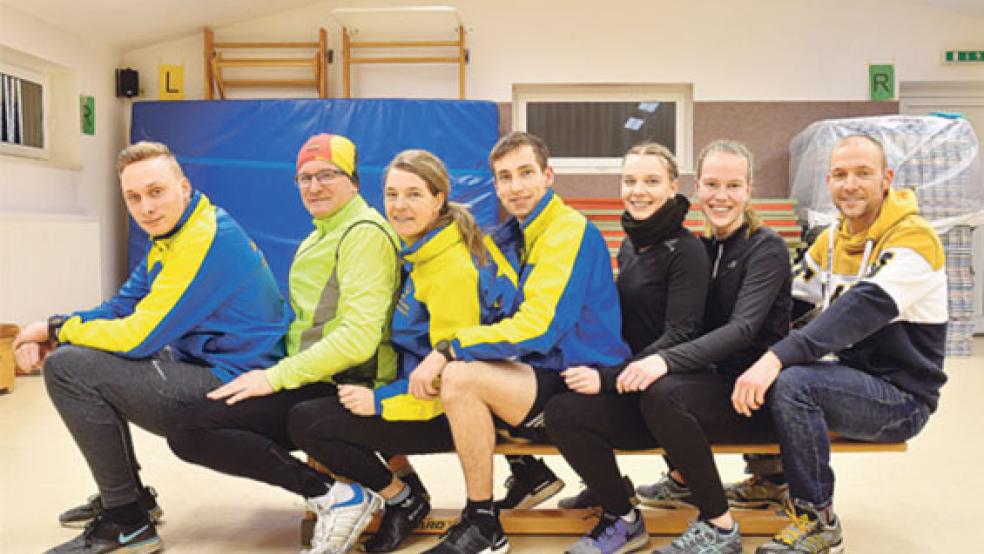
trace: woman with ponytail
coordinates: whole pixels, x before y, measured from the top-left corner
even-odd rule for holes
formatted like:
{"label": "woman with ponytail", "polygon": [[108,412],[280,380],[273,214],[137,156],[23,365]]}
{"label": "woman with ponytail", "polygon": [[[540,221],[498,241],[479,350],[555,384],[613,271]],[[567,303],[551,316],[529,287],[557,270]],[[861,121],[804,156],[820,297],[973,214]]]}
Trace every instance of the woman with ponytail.
{"label": "woman with ponytail", "polygon": [[[400,358],[396,380],[373,390],[359,385],[340,385],[338,398],[323,398],[296,406],[290,415],[289,432],[302,448],[334,474],[361,484],[385,499],[385,513],[378,532],[362,546],[367,553],[393,551],[430,511],[429,500],[419,487],[409,486],[377,456],[377,452],[392,455],[450,452],[455,447],[439,396],[427,401],[412,393],[418,388],[436,386],[415,378],[414,368],[429,356],[440,356],[439,343],[453,337],[459,328],[497,322],[512,305],[516,294],[515,284],[499,271],[484,245],[483,236],[466,207],[449,201],[450,183],[446,168],[436,156],[424,150],[407,150],[397,154],[384,173],[384,203],[388,221],[401,239],[404,282],[393,316],[390,339]],[[338,515],[319,531],[328,535],[357,535],[362,529],[351,525],[353,516],[337,506]],[[356,513],[363,528],[371,518]]]}

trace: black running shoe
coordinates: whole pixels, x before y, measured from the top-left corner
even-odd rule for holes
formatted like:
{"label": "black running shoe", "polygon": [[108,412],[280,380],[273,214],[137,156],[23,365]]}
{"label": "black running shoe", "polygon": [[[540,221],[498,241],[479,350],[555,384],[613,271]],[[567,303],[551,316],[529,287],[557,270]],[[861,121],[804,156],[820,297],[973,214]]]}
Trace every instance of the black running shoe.
{"label": "black running shoe", "polygon": [[[564,498],[558,501],[558,507],[562,509],[587,509],[599,507],[601,503],[597,497],[589,488],[585,487],[575,496]],[[639,501],[635,494],[634,486],[629,478],[626,474],[623,478],[623,484],[625,485],[626,491],[632,505],[637,505]]]}
{"label": "black running shoe", "polygon": [[401,544],[423,520],[430,511],[431,507],[427,499],[414,492],[403,502],[394,506],[386,505],[384,513],[378,529],[375,534],[362,545],[365,552],[374,553],[380,553],[391,552],[397,549]]}
{"label": "black running shoe", "polygon": [[535,460],[520,466],[513,466],[515,473],[506,479],[505,486],[507,490],[505,498],[494,502],[499,510],[512,509],[531,509],[549,499],[561,491],[565,485],[564,481],[558,478],[542,460]]}
{"label": "black running shoe", "polygon": [[101,554],[113,552],[131,554],[150,554],[160,552],[163,548],[163,544],[156,532],[154,524],[148,521],[131,526],[124,526],[111,521],[101,515],[94,518],[79,536],[50,550],[45,554]]}
{"label": "black running shoe", "polygon": [[[59,522],[63,527],[83,529],[93,520],[104,513],[104,508],[102,504],[100,495],[96,494],[89,497],[86,503],[72,508],[59,515]],[[137,501],[138,505],[146,511],[150,522],[156,525],[163,522],[163,511],[156,501],[157,492],[153,487],[147,486],[143,490]]]}
{"label": "black running shoe", "polygon": [[462,518],[448,530],[436,546],[424,552],[424,554],[506,554],[510,548],[508,540],[504,533],[498,518],[495,519],[495,527],[491,530],[491,534],[481,528],[479,524],[471,520],[464,513]]}

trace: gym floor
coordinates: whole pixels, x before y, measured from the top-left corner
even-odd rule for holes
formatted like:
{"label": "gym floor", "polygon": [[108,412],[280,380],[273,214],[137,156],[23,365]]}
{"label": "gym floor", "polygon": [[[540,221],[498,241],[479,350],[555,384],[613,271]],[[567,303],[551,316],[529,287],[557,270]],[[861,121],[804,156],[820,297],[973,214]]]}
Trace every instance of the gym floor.
{"label": "gym floor", "polygon": [[[945,365],[951,381],[944,387],[940,408],[921,435],[912,440],[907,453],[839,454],[833,457],[838,480],[835,508],[843,521],[847,550],[853,553],[966,552],[979,548],[973,516],[984,488],[984,472],[979,471],[984,450],[984,337],[975,339],[975,357],[949,359]],[[166,523],[158,528],[168,552],[197,554],[298,552],[301,501],[276,488],[225,476],[177,461],[163,440],[136,428],[134,438],[145,481],[159,490]],[[78,531],[63,529],[56,523],[59,512],[82,501],[95,490],[85,464],[47,398],[41,378],[18,377],[15,392],[0,395],[0,552],[14,554],[41,552],[74,536]],[[417,456],[413,461],[433,496],[435,506],[458,508],[464,503],[464,488],[457,460],[453,455]],[[513,553],[562,552],[576,537],[517,537],[511,537]],[[622,457],[622,469],[638,484],[657,478],[665,468],[661,461],[641,456]],[[578,478],[559,457],[548,457],[548,463],[568,484],[558,497],[578,492]],[[741,478],[741,458],[719,455],[719,466],[726,481]],[[434,537],[411,537],[403,552],[420,552],[435,543]],[[496,458],[497,497],[507,471],[503,459]],[[752,552],[764,538],[745,538],[745,552]],[[653,536],[652,546],[665,545],[672,537]]]}

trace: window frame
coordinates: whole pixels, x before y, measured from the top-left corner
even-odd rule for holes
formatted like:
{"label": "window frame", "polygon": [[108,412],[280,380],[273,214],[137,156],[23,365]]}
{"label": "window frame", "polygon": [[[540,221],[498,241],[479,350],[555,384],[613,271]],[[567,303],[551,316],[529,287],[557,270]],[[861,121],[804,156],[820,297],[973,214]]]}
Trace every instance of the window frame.
{"label": "window frame", "polygon": [[0,61],[0,72],[16,78],[37,83],[41,85],[42,109],[42,146],[38,147],[0,142],[0,155],[41,160],[49,160],[51,155],[51,99],[48,76],[46,72],[27,68],[4,61]]}
{"label": "window frame", "polygon": [[[512,96],[512,130],[527,131],[527,103],[535,102],[672,102],[676,104],[675,140],[677,148],[676,157],[682,173],[693,173],[693,88],[691,84],[664,84],[650,83],[628,84],[552,84],[518,83],[513,85]],[[601,158],[557,157],[551,156],[550,164],[558,174],[581,174],[588,173],[615,174],[621,171],[621,157]]]}

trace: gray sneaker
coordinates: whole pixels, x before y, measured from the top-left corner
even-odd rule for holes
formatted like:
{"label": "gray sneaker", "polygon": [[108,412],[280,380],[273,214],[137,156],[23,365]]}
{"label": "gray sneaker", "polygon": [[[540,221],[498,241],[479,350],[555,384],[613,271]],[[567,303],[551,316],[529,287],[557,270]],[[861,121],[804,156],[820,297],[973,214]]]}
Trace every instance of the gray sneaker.
{"label": "gray sneaker", "polygon": [[724,489],[730,506],[745,508],[765,508],[771,506],[785,506],[788,501],[788,483],[776,484],[760,476],[754,475],[742,481],[727,484]]}
{"label": "gray sneaker", "polygon": [[673,480],[669,473],[664,473],[662,478],[658,481],[650,485],[643,485],[636,488],[636,493],[642,504],[657,507],[668,507],[672,508],[679,507],[683,504],[691,504],[692,495],[689,489],[686,485],[682,485]]}
{"label": "gray sneaker", "polygon": [[792,521],[769,541],[756,549],[756,554],[772,554],[783,553],[806,554],[839,554],[844,552],[843,535],[839,519],[834,515],[832,523],[826,523],[823,517],[815,507],[804,503],[795,502],[795,510],[786,511]]}
{"label": "gray sneaker", "polygon": [[644,519],[638,509],[633,509],[636,517],[634,522],[630,523],[619,516],[603,513],[597,525],[586,535],[568,549],[565,554],[623,554],[630,553],[648,546],[650,539],[645,527]]}
{"label": "gray sneaker", "polygon": [[307,554],[345,554],[351,550],[359,536],[383,504],[382,498],[374,492],[356,483],[348,484],[337,481],[324,496],[306,499],[308,506],[318,517],[311,540],[311,547],[303,552]]}
{"label": "gray sneaker", "polygon": [[682,535],[678,537],[668,546],[655,550],[652,554],[742,554],[741,536],[736,523],[734,530],[727,534],[722,534],[710,523],[696,519]]}
{"label": "gray sneaker", "polygon": [[[89,497],[85,503],[67,510],[59,515],[59,522],[63,527],[83,529],[93,520],[104,513],[104,509],[99,493]],[[163,512],[157,501],[158,492],[152,487],[146,485],[138,498],[137,502],[140,507],[145,510],[151,523],[159,526],[163,521]]]}

